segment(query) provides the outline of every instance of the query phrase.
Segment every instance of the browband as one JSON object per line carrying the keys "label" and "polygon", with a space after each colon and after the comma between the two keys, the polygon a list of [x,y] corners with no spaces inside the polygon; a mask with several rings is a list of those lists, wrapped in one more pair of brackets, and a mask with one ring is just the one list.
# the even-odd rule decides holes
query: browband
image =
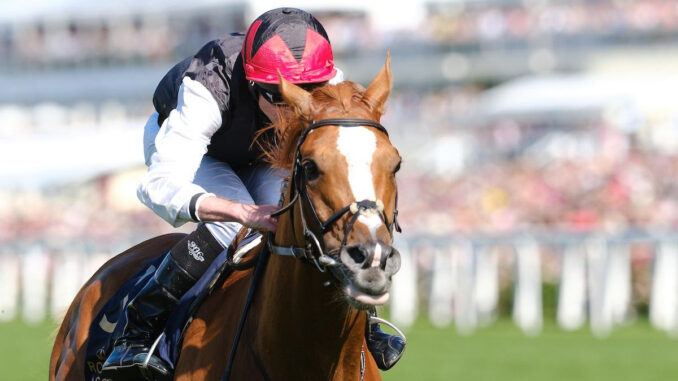
{"label": "browband", "polygon": [[384,126],[378,122],[366,119],[350,118],[334,118],[330,119],[326,119],[314,122],[303,131],[299,139],[297,146],[297,154],[299,149],[305,140],[307,135],[313,130],[322,127],[332,125],[343,127],[349,127],[368,126],[376,128],[388,136],[389,136],[388,132]]}

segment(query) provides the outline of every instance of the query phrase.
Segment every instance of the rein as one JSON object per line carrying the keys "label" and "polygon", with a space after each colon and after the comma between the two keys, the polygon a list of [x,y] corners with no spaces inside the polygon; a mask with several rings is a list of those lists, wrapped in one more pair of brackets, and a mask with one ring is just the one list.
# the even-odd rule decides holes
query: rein
{"label": "rein", "polygon": [[238,346],[248,314],[250,308],[252,303],[259,280],[263,277],[270,254],[268,247],[264,245],[258,255],[252,280],[249,287],[243,311],[237,326],[226,369],[220,381],[228,381],[230,378],[236,353]]}

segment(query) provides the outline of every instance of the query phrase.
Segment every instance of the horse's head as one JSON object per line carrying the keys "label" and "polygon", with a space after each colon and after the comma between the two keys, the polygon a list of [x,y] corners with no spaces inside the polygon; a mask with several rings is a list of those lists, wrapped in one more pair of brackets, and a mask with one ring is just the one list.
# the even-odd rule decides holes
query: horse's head
{"label": "horse's head", "polygon": [[397,150],[391,143],[385,129],[378,123],[391,87],[390,60],[387,56],[387,62],[367,89],[350,81],[322,87],[309,92],[281,78],[280,91],[290,110],[287,122],[277,125],[281,146],[272,162],[292,170],[292,195],[296,195],[302,221],[294,222],[307,232],[304,240],[316,242],[314,260],[330,268],[350,303],[359,308],[382,304],[388,300],[391,278],[400,268],[400,254],[392,245],[393,228],[397,226],[397,189],[395,175],[400,166],[401,158]]}

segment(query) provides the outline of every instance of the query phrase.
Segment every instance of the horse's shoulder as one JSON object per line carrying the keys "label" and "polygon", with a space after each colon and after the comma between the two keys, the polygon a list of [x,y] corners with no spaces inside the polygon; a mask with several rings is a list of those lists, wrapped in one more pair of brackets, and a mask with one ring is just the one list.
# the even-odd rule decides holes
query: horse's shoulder
{"label": "horse's shoulder", "polygon": [[201,305],[185,333],[183,340],[181,353],[176,369],[175,376],[177,380],[192,379],[216,380],[220,379],[225,367],[231,348],[236,327],[243,311],[246,297],[253,273],[253,269],[235,271],[227,277],[225,281],[210,294]]}

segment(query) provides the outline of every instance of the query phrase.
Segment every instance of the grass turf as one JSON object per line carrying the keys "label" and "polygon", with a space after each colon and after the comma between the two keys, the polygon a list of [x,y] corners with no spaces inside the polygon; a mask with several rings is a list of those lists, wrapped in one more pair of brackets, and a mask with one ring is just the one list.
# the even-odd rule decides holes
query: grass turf
{"label": "grass turf", "polygon": [[533,338],[526,337],[510,321],[502,320],[469,336],[458,336],[452,329],[440,330],[420,321],[411,331],[406,355],[396,367],[385,375],[385,380],[417,380],[496,381],[561,381],[581,381],[670,380],[678,373],[678,342],[655,330],[644,320],[629,326],[617,329],[607,339],[596,339],[587,329],[575,332],[563,332],[552,322],[547,322],[541,334]]}
{"label": "grass turf", "polygon": [[[671,380],[678,374],[678,342],[653,329],[644,321],[639,321],[629,326],[615,330],[608,339],[595,339],[587,329],[576,332],[562,332],[551,322],[547,322],[542,333],[534,338],[525,337],[509,320],[501,320],[487,328],[480,329],[470,336],[459,336],[452,327],[440,330],[422,320],[409,330],[407,351],[404,358],[393,370],[382,374],[387,381],[411,380],[500,381],[542,381],[602,381]],[[53,338],[57,325],[53,323],[29,325],[20,322],[0,323],[0,379],[16,381],[45,380]]]}

